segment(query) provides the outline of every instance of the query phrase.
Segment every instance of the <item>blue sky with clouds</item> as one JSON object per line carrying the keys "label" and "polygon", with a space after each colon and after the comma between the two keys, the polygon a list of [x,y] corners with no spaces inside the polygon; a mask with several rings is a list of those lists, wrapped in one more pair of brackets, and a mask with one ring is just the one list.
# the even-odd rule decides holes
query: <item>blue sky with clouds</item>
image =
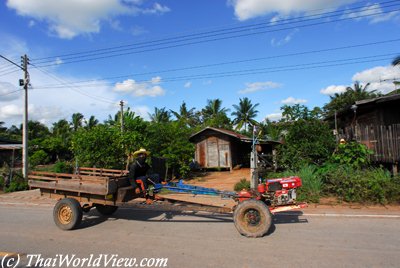
{"label": "blue sky with clouds", "polygon": [[[391,60],[400,53],[400,1],[306,0],[189,0],[185,1],[171,0],[7,0],[0,4],[0,54],[18,63],[21,55],[28,54],[31,63],[29,70],[32,86],[29,92],[29,117],[49,125],[63,118],[70,119],[73,112],[82,112],[87,118],[94,114],[101,122],[119,110],[118,102],[123,99],[126,105],[146,119],[155,107],[177,110],[184,100],[188,107],[203,108],[208,99],[220,98],[227,109],[238,103],[240,98],[247,97],[259,105],[258,120],[279,118],[281,105],[299,103],[311,107],[322,106],[329,101],[329,95],[341,92],[356,81],[371,83],[369,90],[377,90],[386,93],[394,90],[393,79],[400,78],[400,70],[390,66]],[[23,72],[0,58],[0,119],[8,126],[22,123],[22,92],[17,84]]]}

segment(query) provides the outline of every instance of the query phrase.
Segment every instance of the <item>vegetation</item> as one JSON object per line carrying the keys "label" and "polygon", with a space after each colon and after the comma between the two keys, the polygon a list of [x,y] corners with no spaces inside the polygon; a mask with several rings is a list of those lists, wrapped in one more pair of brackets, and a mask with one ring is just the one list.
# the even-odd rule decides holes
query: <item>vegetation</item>
{"label": "vegetation", "polygon": [[240,191],[244,189],[246,190],[250,189],[250,181],[249,181],[244,178],[239,181],[239,182],[234,185],[234,191]]}
{"label": "vegetation", "polygon": [[[268,174],[268,178],[297,175],[302,178],[303,185],[298,192],[298,199],[318,203],[323,196],[333,196],[342,201],[351,202],[364,202],[384,203],[400,201],[400,177],[392,177],[389,172],[382,168],[373,167],[369,161],[370,152],[365,146],[352,141],[337,145],[330,127],[331,122],[322,120],[326,116],[351,105],[357,100],[378,96],[375,92],[367,91],[368,85],[363,86],[356,82],[353,88],[348,88],[345,93],[335,95],[322,109],[318,107],[311,109],[303,105],[282,106],[282,119],[274,122],[268,121],[260,123],[255,120],[258,104],[245,97],[233,106],[232,119],[228,117],[229,109],[224,107],[220,99],[209,99],[203,109],[188,108],[184,101],[178,111],[174,111],[156,107],[150,116],[151,120],[147,122],[128,108],[124,113],[118,112],[101,123],[92,115],[87,121],[81,113],[75,113],[69,120],[63,119],[53,123],[50,128],[36,121],[29,121],[29,159],[31,168],[36,168],[48,171],[63,172],[72,172],[75,165],[108,168],[125,169],[133,152],[142,147],[148,149],[152,156],[164,158],[168,166],[169,176],[184,177],[189,173],[195,147],[189,140],[190,136],[207,126],[237,130],[244,134],[251,135],[249,127],[257,125],[262,133],[260,138],[280,141],[277,150],[277,160],[282,172]],[[8,128],[4,127],[4,122],[0,122],[0,138],[11,140],[21,140],[21,127],[12,126]],[[14,174],[14,179],[8,187],[7,191],[26,189],[27,185],[20,175]],[[250,183],[245,178],[235,185],[235,191],[250,188]],[[3,171],[0,177],[0,184],[5,185]],[[121,121],[125,122],[121,128]],[[3,158],[3,162],[10,161]]]}

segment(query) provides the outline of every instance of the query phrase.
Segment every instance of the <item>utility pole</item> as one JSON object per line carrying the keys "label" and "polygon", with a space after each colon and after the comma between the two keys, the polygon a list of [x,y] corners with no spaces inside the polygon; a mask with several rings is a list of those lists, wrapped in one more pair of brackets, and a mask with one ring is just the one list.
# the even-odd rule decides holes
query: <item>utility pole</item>
{"label": "utility pole", "polygon": [[19,81],[19,85],[23,87],[25,92],[24,95],[24,103],[23,126],[23,149],[22,153],[23,167],[22,173],[23,171],[23,176],[26,180],[28,173],[28,88],[30,81],[28,70],[29,59],[26,54],[23,56],[21,56],[21,66],[9,59],[2,55],[0,55],[0,57],[12,64],[16,66],[24,71],[24,79],[20,79]]}
{"label": "utility pole", "polygon": [[122,134],[124,131],[124,111],[123,109],[124,103],[122,99],[120,102],[121,109],[120,114],[121,131]]}
{"label": "utility pole", "polygon": [[23,150],[22,154],[23,166],[23,176],[26,180],[28,173],[28,93],[29,77],[28,68],[29,60],[26,54],[25,55],[21,57],[22,61],[22,68],[24,72],[24,78],[22,82],[20,81],[20,85],[23,85],[24,91],[24,104],[23,125]]}

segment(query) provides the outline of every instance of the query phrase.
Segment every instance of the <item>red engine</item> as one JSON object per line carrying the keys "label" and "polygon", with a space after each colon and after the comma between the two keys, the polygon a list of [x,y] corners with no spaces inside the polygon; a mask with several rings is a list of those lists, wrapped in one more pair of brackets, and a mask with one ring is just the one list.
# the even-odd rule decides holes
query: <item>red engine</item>
{"label": "red engine", "polygon": [[264,182],[259,183],[258,187],[258,191],[265,200],[270,205],[284,205],[291,204],[295,203],[296,199],[296,189],[302,185],[302,180],[298,177],[290,177],[286,178],[269,179]]}

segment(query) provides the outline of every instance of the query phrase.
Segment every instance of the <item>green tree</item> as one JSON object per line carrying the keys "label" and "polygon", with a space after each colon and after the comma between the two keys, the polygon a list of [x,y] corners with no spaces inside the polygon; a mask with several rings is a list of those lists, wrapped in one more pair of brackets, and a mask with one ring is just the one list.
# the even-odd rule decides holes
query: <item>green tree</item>
{"label": "green tree", "polygon": [[207,105],[203,108],[201,113],[203,118],[203,124],[207,126],[230,129],[232,128],[231,121],[227,116],[227,112],[229,112],[229,109],[225,108],[222,107],[222,102],[220,99],[216,99],[210,100],[211,99],[207,100]]}
{"label": "green tree", "polygon": [[170,112],[166,110],[166,108],[165,107],[158,109],[160,108],[155,107],[154,113],[153,114],[149,114],[151,121],[155,123],[166,123],[170,121]]}
{"label": "green tree", "polygon": [[4,126],[5,122],[1,121],[0,122],[0,133],[6,132],[7,128],[5,127]]}
{"label": "green tree", "polygon": [[98,125],[99,121],[95,118],[96,117],[92,115],[86,123],[86,126],[84,126],[88,129],[90,129],[97,125]]}
{"label": "green tree", "polygon": [[189,171],[189,165],[193,157],[195,149],[194,145],[189,142],[189,138],[192,133],[189,127],[184,123],[180,121],[174,121],[176,122],[162,123],[151,123],[148,128],[147,135],[147,146],[154,156],[166,158],[169,170],[174,172],[178,177],[185,177]]}
{"label": "green tree", "polygon": [[347,87],[345,92],[341,93],[340,94],[336,93],[332,96],[330,96],[330,102],[324,105],[324,109],[326,116],[332,116],[336,113],[334,112],[349,108],[352,105],[357,101],[361,100],[374,98],[380,96],[375,90],[371,91],[367,91],[370,85],[368,82],[364,87],[359,82],[355,82],[354,87]]}
{"label": "green tree", "polygon": [[195,108],[188,109],[185,102],[183,102],[180,107],[178,112],[171,110],[170,111],[176,118],[177,120],[182,122],[186,124],[191,127],[193,127],[200,122],[199,121],[198,115],[195,110]]}
{"label": "green tree", "polygon": [[394,60],[393,58],[392,65],[395,66],[400,66],[400,56],[397,56]]}
{"label": "green tree", "polygon": [[72,116],[72,121],[71,123],[73,131],[77,131],[78,129],[82,127],[83,123],[84,116],[82,115],[84,114],[78,113],[74,113]]}
{"label": "green tree", "polygon": [[72,149],[75,157],[78,161],[79,165],[83,166],[109,168],[125,168],[123,160],[124,153],[123,149],[120,129],[116,127],[112,127],[105,125],[99,125],[89,129],[80,128],[72,135]]}
{"label": "green tree", "polygon": [[290,169],[298,169],[302,166],[309,164],[313,164],[320,165],[326,161],[331,155],[335,147],[335,139],[327,123],[320,119],[320,108],[314,108],[311,112],[305,105],[297,105],[291,106],[284,106],[281,108],[283,116],[281,121],[271,126],[271,128],[277,128],[277,132],[282,136],[284,141],[283,144],[279,145],[277,150],[278,154],[278,162],[280,166]]}
{"label": "green tree", "polygon": [[237,126],[236,127],[237,131],[238,130],[242,129],[243,125],[245,128],[245,132],[247,132],[248,128],[248,126],[253,125],[258,125],[258,122],[253,119],[257,116],[258,112],[256,108],[259,104],[260,103],[252,104],[251,100],[246,97],[245,98],[239,100],[239,105],[234,104],[233,106],[235,110],[231,115],[235,117],[232,123]]}

